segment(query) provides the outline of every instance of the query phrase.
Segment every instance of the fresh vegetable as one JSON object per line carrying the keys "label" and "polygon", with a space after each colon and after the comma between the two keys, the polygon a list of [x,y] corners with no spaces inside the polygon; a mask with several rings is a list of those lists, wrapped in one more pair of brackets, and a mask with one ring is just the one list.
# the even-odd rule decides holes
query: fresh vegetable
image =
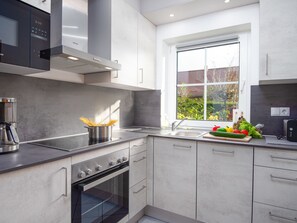
{"label": "fresh vegetable", "polygon": [[261,139],[262,137],[261,133],[258,132],[255,126],[254,127],[251,123],[247,122],[245,119],[241,121],[240,120],[239,127],[238,129],[242,131],[243,130],[244,130],[248,131],[248,135],[252,136],[254,138]]}
{"label": "fresh vegetable", "polygon": [[233,133],[233,128],[228,126],[226,126],[226,131],[232,133]]}
{"label": "fresh vegetable", "polygon": [[228,131],[224,128],[218,128],[217,131],[222,132],[226,132]]}
{"label": "fresh vegetable", "polygon": [[244,130],[239,131],[241,132],[241,133],[246,135],[247,137],[249,135],[249,131],[244,129]]}
{"label": "fresh vegetable", "polygon": [[241,133],[241,131],[237,129],[235,129],[234,128],[233,133],[237,134]]}
{"label": "fresh vegetable", "polygon": [[217,131],[218,128],[220,128],[220,126],[216,126],[216,124],[212,129],[212,131]]}
{"label": "fresh vegetable", "polygon": [[215,136],[222,137],[237,138],[243,138],[247,135],[243,134],[241,134],[226,132],[214,131],[209,132],[210,134]]}

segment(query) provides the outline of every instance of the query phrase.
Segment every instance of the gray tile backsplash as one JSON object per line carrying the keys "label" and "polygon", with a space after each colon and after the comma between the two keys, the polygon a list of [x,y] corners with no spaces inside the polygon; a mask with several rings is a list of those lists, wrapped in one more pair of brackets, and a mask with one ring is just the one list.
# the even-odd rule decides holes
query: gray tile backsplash
{"label": "gray tile backsplash", "polygon": [[[18,131],[21,141],[32,140],[81,133],[87,131],[79,119],[80,116],[93,117],[102,113],[107,114],[112,112],[119,113],[120,126],[128,126],[133,125],[134,119],[134,93],[131,91],[107,88],[50,80],[0,73],[0,97],[13,97],[17,98],[18,116]],[[119,103],[118,110],[116,104]]]}
{"label": "gray tile backsplash", "polygon": [[[263,133],[268,134],[279,135],[283,133],[283,119],[297,118],[297,84],[283,84],[281,85],[273,85],[251,86],[251,122],[254,124],[261,123],[265,124],[265,127]],[[290,117],[285,117],[276,116],[271,117],[271,107],[290,107]]]}
{"label": "gray tile backsplash", "polygon": [[134,109],[135,113],[134,124],[136,126],[141,126],[160,127],[161,125],[161,93],[160,89],[155,91],[139,91],[135,92],[134,99],[134,104],[135,108]]}

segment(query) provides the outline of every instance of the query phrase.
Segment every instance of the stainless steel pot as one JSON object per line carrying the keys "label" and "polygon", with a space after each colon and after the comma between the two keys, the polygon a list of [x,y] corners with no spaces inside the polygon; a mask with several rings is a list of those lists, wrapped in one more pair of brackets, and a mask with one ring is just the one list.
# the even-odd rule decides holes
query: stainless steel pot
{"label": "stainless steel pot", "polygon": [[112,126],[98,126],[94,127],[85,127],[88,128],[89,136],[89,140],[93,142],[103,142],[108,141],[112,139]]}

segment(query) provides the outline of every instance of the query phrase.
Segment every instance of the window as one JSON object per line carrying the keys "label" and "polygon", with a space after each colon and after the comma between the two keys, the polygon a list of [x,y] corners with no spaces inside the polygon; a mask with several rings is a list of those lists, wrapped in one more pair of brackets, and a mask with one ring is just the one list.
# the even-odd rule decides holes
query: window
{"label": "window", "polygon": [[232,121],[232,110],[238,108],[239,100],[239,92],[240,50],[240,46],[239,42],[234,42],[232,43],[209,46],[201,48],[194,48],[185,50],[181,49],[178,49],[177,54],[177,80],[176,93],[177,91],[176,113],[177,119],[182,119],[186,118],[191,120],[208,121]]}

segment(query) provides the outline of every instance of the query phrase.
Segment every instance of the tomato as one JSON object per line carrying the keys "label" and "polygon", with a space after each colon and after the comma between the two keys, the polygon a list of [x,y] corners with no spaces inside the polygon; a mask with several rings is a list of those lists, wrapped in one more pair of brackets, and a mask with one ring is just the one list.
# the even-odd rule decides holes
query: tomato
{"label": "tomato", "polygon": [[235,129],[234,128],[233,133],[241,133],[241,131],[237,129]]}
{"label": "tomato", "polygon": [[244,135],[248,136],[249,132],[246,130],[241,130],[241,133],[246,134]]}
{"label": "tomato", "polygon": [[216,124],[212,129],[212,131],[217,131],[218,128],[220,128],[220,126],[216,126]]}

